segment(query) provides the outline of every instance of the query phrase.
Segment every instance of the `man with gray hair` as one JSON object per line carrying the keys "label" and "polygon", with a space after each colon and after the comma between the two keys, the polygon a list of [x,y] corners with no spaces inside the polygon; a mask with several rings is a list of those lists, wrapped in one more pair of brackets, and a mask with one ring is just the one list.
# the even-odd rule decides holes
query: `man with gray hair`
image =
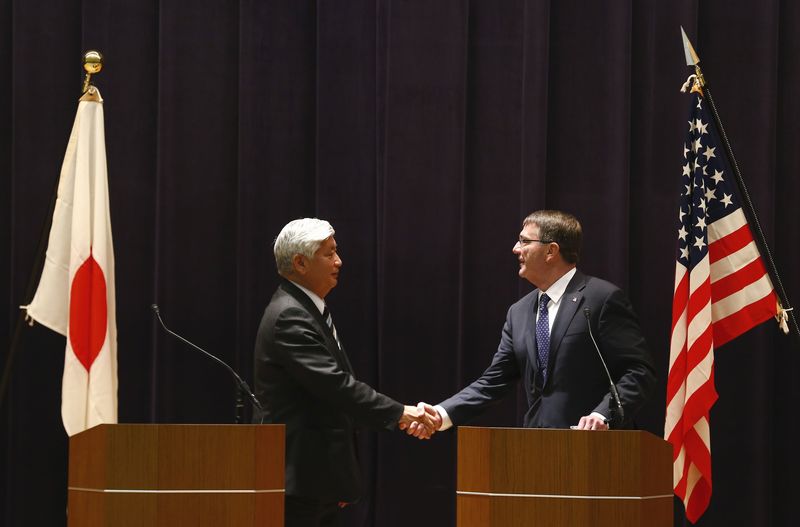
{"label": "man with gray hair", "polygon": [[257,333],[254,372],[256,394],[264,408],[263,415],[254,417],[257,422],[286,424],[286,474],[285,525],[292,527],[332,526],[338,524],[340,507],[357,500],[362,493],[359,467],[356,459],[354,430],[358,423],[374,428],[405,429],[414,421],[422,422],[423,431],[414,433],[427,438],[438,425],[422,409],[401,404],[356,379],[324,299],[337,284],[342,263],[334,237],[335,231],[327,221],[311,218],[290,221],[275,239],[274,254],[281,282],[265,311]]}

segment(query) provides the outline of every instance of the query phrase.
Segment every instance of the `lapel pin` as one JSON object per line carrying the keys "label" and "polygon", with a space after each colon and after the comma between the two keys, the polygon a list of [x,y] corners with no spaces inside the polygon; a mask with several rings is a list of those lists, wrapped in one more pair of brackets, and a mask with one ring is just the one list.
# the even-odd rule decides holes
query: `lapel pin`
{"label": "lapel pin", "polygon": [[577,300],[577,297],[573,297],[572,300],[574,302],[578,301]]}

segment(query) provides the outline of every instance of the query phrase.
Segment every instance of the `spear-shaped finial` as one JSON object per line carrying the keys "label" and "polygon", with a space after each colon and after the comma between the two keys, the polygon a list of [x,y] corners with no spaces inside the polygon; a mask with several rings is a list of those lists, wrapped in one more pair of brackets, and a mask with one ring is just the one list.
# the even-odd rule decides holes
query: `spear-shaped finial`
{"label": "spear-shaped finial", "polygon": [[[699,65],[700,60],[682,26],[680,26],[681,31],[685,55],[687,66],[694,66],[695,70],[695,74],[690,79],[694,78],[693,90],[701,90],[705,85],[705,81]],[[685,91],[690,81],[688,79],[686,84],[685,84],[681,91]]]}
{"label": "spear-shaped finial", "polygon": [[682,37],[686,60],[687,66],[696,66],[699,64],[700,60],[695,51],[689,39],[682,26],[680,27],[681,31]]}

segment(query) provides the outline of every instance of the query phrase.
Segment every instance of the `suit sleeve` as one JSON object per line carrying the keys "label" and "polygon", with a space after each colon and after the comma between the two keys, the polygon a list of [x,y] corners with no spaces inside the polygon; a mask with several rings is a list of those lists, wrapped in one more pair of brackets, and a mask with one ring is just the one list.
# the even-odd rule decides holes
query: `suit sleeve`
{"label": "suit sleeve", "polygon": [[439,404],[445,409],[454,425],[460,425],[479,415],[488,407],[499,402],[513,390],[520,377],[519,367],[514,354],[512,332],[512,317],[510,308],[502,331],[500,343],[490,365],[479,378],[459,392]]}
{"label": "suit sleeve", "polygon": [[[618,289],[611,293],[602,306],[598,323],[598,344],[607,362],[618,391],[625,413],[627,424],[636,415],[652,394],[656,383],[655,369],[637,318],[630,302],[623,292]],[[611,395],[610,392],[594,410],[606,416],[610,415]]]}
{"label": "suit sleeve", "polygon": [[378,428],[394,429],[403,412],[402,404],[378,392],[368,385],[355,379],[351,374],[341,368],[327,347],[324,337],[319,333],[308,313],[302,309],[292,308],[283,311],[276,320],[275,335],[276,352],[290,374],[310,392],[320,399],[340,409],[366,425]]}

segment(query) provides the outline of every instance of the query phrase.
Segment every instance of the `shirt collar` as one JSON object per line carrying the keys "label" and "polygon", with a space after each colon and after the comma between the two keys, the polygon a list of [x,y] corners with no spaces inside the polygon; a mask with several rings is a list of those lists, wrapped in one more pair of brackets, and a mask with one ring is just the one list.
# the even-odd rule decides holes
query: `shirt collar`
{"label": "shirt collar", "polygon": [[546,292],[552,304],[558,304],[558,303],[566,290],[567,286],[578,270],[574,266],[572,269],[563,275],[545,291],[540,291],[539,297]]}
{"label": "shirt collar", "polygon": [[324,300],[314,293],[308,289],[301,285],[296,282],[290,280],[293,284],[306,294],[312,301],[318,309],[320,313],[323,313],[325,308],[325,304]]}

